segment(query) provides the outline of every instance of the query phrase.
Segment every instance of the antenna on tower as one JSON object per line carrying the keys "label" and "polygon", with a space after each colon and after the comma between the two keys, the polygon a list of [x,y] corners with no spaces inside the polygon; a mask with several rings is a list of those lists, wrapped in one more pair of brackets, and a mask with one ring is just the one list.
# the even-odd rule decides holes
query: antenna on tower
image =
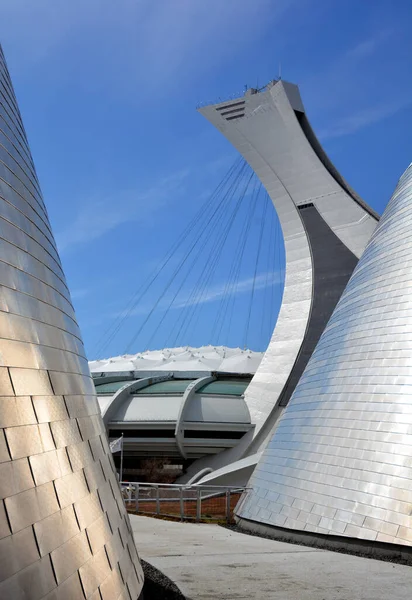
{"label": "antenna on tower", "polygon": [[278,78],[280,81],[282,77],[281,72],[281,61],[279,61],[278,77]]}

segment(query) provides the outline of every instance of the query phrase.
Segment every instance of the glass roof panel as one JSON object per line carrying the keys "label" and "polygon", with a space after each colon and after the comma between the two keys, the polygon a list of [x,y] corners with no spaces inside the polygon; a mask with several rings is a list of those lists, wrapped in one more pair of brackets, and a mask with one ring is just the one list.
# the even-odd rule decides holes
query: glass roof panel
{"label": "glass roof panel", "polygon": [[249,380],[241,379],[238,380],[234,379],[223,380],[225,379],[220,379],[207,384],[198,390],[197,393],[202,394],[228,395],[241,396],[244,392],[250,382]]}
{"label": "glass roof panel", "polygon": [[134,392],[134,395],[166,394],[183,394],[188,386],[194,379],[188,379],[184,380],[172,380],[164,381],[152,384]]}
{"label": "glass roof panel", "polygon": [[119,390],[122,386],[128,383],[132,383],[132,380],[129,379],[108,383],[95,384],[96,393],[99,395],[104,394],[113,394]]}

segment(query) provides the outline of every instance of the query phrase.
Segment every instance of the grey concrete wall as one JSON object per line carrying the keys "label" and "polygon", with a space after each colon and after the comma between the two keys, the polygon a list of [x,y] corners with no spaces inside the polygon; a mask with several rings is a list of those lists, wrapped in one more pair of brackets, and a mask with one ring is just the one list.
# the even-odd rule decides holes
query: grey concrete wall
{"label": "grey concrete wall", "polygon": [[286,407],[293,392],[340,297],[358,261],[355,255],[348,249],[328,226],[312,203],[299,208],[300,214],[310,243],[313,265],[313,295],[311,311],[304,339],[294,366],[279,398],[279,406]]}

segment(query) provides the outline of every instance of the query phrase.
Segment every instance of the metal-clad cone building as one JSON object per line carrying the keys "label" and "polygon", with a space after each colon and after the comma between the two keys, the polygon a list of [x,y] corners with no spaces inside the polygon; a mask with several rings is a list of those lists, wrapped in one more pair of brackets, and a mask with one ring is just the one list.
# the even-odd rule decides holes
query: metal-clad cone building
{"label": "metal-clad cone building", "polygon": [[313,354],[282,418],[250,481],[253,491],[238,509],[238,516],[246,520],[293,530],[412,546],[412,164],[404,173],[335,310]]}
{"label": "metal-clad cone building", "polygon": [[142,587],[143,577],[127,514],[124,507],[72,304],[53,237],[8,71],[0,47],[0,598],[14,600],[74,600],[87,598],[137,600]]}

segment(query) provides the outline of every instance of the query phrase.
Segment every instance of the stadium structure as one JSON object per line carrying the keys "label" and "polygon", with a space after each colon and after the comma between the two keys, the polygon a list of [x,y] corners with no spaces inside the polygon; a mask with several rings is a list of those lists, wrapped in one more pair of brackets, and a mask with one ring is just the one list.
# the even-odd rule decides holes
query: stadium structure
{"label": "stadium structure", "polygon": [[18,600],[101,598],[105,600],[122,597],[137,600],[143,587],[143,574],[136,550],[128,517],[123,502],[73,308],[43,200],[21,117],[4,57],[0,47],[0,332],[1,344],[0,399],[0,598]]}
{"label": "stadium structure", "polygon": [[[198,349],[187,347],[142,352],[136,355],[119,356],[105,361],[92,361],[90,366],[102,415],[109,437],[115,439],[123,435],[124,443],[124,456],[123,473],[126,480],[143,479],[142,465],[145,458],[162,457],[169,459],[165,468],[180,465],[184,471],[198,458],[218,453],[226,449],[234,447],[245,434],[254,427],[244,397],[244,393],[261,361],[263,353],[221,347],[205,346]],[[119,464],[119,455],[114,458]],[[181,469],[173,471],[179,474]]]}
{"label": "stadium structure", "polygon": [[[227,442],[226,449],[222,445],[207,449],[205,445],[183,449],[182,433],[177,426],[171,442],[176,452],[199,458],[188,465],[182,481],[196,480],[210,483],[244,485],[249,478],[283,412],[334,309],[378,221],[378,215],[353,191],[328,158],[310,127],[297,86],[277,79],[261,89],[248,89],[243,96],[203,107],[198,110],[232,143],[255,173],[271,199],[278,216],[284,239],[286,260],[284,292],[278,318],[268,347],[241,399],[245,421],[238,430],[238,438]],[[110,407],[103,407],[108,432],[114,435],[114,422],[117,430],[125,428],[119,411],[115,422]],[[158,400],[159,412],[151,414],[160,424],[162,405]],[[222,421],[216,412],[216,423],[223,423],[227,417],[222,403]],[[171,385],[178,385],[170,382],[161,385],[171,393]],[[175,407],[173,422],[181,420]],[[178,392],[184,396],[190,393],[188,389]],[[160,373],[164,375],[163,366],[158,366]],[[192,389],[193,397],[200,395]],[[205,428],[199,420],[199,428]],[[99,369],[107,370],[103,364]]]}
{"label": "stadium structure", "polygon": [[136,600],[142,591],[143,575],[107,439],[123,435],[130,466],[137,457],[166,456],[186,463],[182,482],[245,484],[252,488],[236,509],[240,524],[272,533],[276,528],[288,539],[309,535],[330,544],[331,537],[410,547],[412,536],[410,385],[410,323],[412,166],[403,175],[378,227],[378,215],[352,190],[327,157],[310,126],[296,85],[278,79],[259,89],[249,89],[240,97],[198,109],[234,145],[259,179],[275,207],[283,233],[286,259],[283,300],[271,340],[263,357],[247,351],[219,347],[179,348],[95,362],[92,379],[7,67],[0,48],[0,309],[2,350],[0,412],[0,597],[36,600],[41,598],[126,597]]}
{"label": "stadium structure", "polygon": [[412,163],[400,179],[392,197],[334,312],[250,481],[251,491],[237,512],[243,526],[288,539],[310,539],[318,544],[343,546],[362,544],[363,549],[370,543],[373,552],[394,552],[410,561],[412,542],[412,471],[411,466],[412,444],[412,343]]}

